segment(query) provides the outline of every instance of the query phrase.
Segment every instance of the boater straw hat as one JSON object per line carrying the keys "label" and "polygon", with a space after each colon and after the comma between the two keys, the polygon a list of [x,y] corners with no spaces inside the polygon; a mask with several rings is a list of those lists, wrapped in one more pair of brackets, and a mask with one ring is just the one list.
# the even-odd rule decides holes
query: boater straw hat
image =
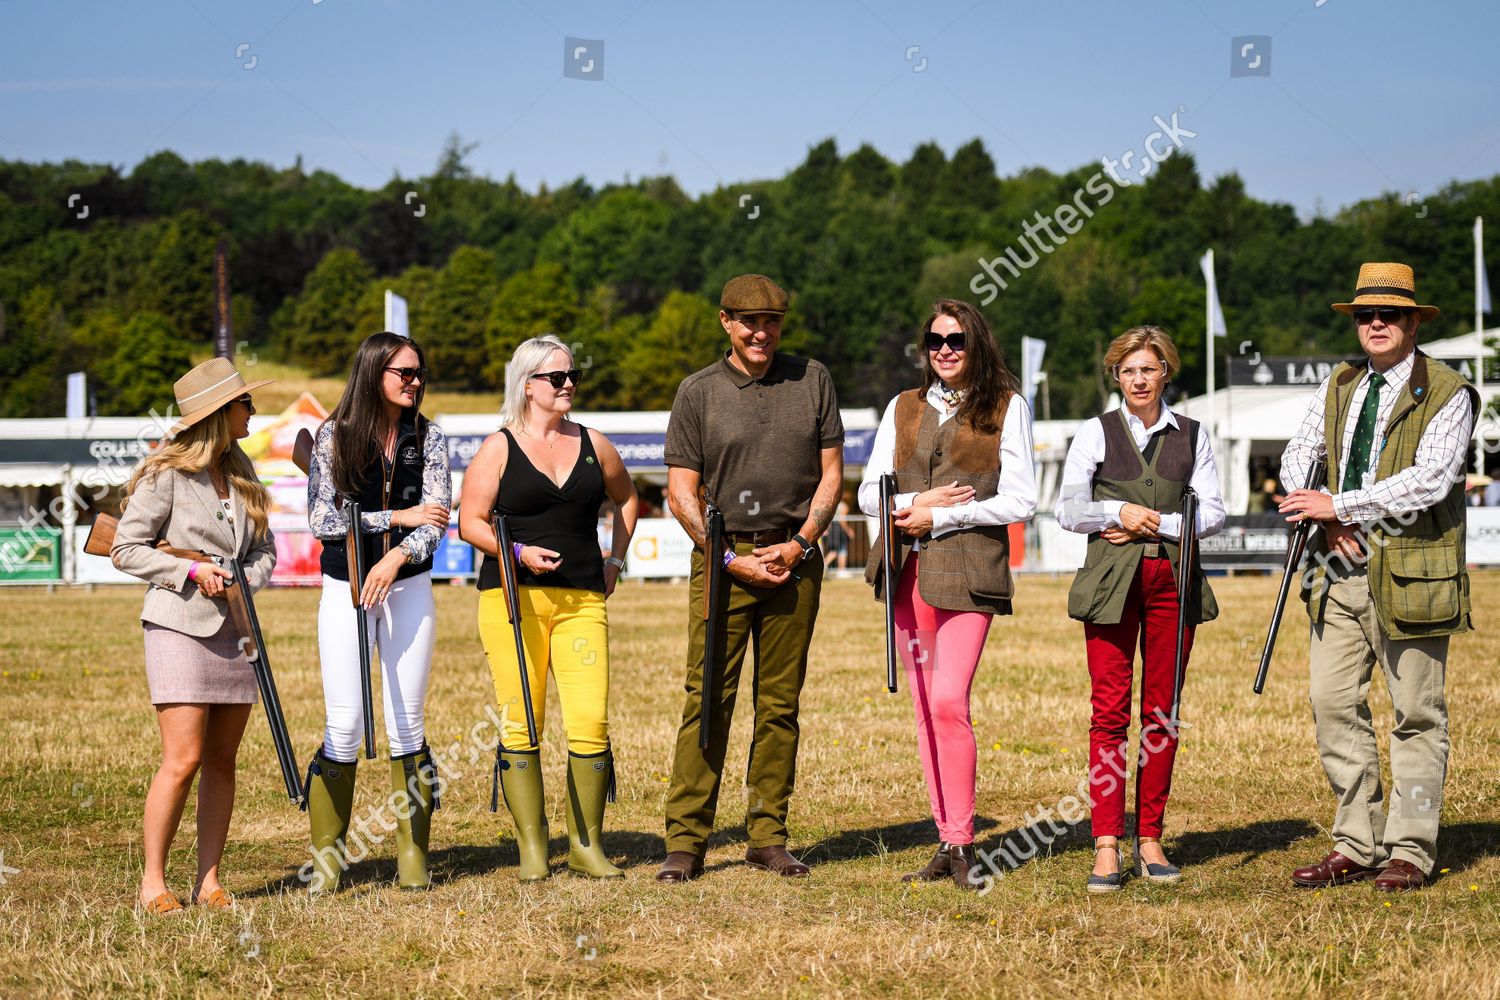
{"label": "boater straw hat", "polygon": [[234,399],[274,381],[267,379],[247,384],[227,358],[214,358],[197,366],[174,383],[174,393],[181,416],[169,433],[173,436],[194,425]]}
{"label": "boater straw hat", "polygon": [[1418,304],[1415,295],[1413,269],[1408,265],[1397,263],[1363,263],[1360,268],[1354,301],[1333,304],[1332,309],[1348,315],[1357,308],[1368,307],[1391,306],[1416,309],[1424,322],[1440,314],[1437,306]]}

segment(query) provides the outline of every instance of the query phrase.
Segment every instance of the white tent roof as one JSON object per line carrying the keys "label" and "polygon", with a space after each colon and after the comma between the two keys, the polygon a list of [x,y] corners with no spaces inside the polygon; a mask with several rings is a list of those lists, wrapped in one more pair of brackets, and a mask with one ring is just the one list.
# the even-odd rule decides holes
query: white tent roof
{"label": "white tent roof", "polygon": [[[606,434],[619,433],[665,434],[671,411],[661,411],[576,412],[571,415],[575,421]],[[443,413],[433,418],[447,436],[493,434],[500,426],[499,413]],[[878,427],[879,413],[873,408],[841,408],[840,413],[846,430],[868,430]]]}

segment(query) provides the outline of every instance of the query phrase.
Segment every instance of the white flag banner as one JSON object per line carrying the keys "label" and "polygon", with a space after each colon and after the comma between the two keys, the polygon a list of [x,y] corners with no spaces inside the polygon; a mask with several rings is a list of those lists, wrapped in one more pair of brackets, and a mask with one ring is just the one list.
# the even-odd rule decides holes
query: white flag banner
{"label": "white flag banner", "polygon": [[1047,343],[1041,339],[1022,336],[1022,387],[1030,410],[1035,413],[1035,399],[1038,385],[1042,376],[1042,365]]}
{"label": "white flag banner", "polygon": [[403,297],[388,289],[385,293],[385,329],[402,337],[410,338],[408,322],[407,303]]}
{"label": "white flag banner", "polygon": [[86,372],[74,372],[67,375],[66,384],[66,418],[72,420],[83,419],[86,415],[87,396],[86,383]]}
{"label": "white flag banner", "polygon": [[1476,275],[1476,306],[1478,313],[1489,314],[1493,312],[1491,292],[1484,260],[1483,241],[1483,228],[1482,217],[1476,217],[1474,228]]}
{"label": "white flag banner", "polygon": [[1212,318],[1211,323],[1211,333],[1215,336],[1227,336],[1227,325],[1218,296],[1214,268],[1214,254],[1212,250],[1208,250],[1200,260],[1200,264],[1205,281],[1209,307],[1209,314]]}

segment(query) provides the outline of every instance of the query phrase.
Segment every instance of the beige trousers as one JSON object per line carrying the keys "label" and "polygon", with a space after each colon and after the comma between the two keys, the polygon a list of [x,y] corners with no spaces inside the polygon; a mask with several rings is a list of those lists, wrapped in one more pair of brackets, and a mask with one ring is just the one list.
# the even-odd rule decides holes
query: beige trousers
{"label": "beige trousers", "polygon": [[[1322,620],[1311,625],[1310,689],[1319,755],[1338,804],[1332,831],[1336,851],[1364,865],[1382,865],[1394,859],[1406,860],[1429,875],[1433,867],[1449,745],[1444,683],[1448,636],[1405,640],[1390,640],[1380,630],[1364,568],[1359,568],[1343,579],[1331,580]],[[1395,725],[1390,734],[1390,760],[1393,785],[1389,815],[1384,807],[1378,747],[1367,698],[1374,664],[1380,664],[1394,707]]]}

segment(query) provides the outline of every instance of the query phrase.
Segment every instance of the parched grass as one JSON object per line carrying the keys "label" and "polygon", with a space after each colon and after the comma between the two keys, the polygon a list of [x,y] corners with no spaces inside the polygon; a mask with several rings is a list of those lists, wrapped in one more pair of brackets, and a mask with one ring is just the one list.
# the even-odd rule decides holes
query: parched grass
{"label": "parched grass", "polygon": [[[1500,994],[1500,674],[1500,642],[1490,630],[1455,640],[1447,674],[1453,741],[1437,882],[1422,893],[1387,899],[1360,885],[1317,893],[1293,890],[1287,872],[1325,853],[1333,805],[1314,751],[1305,679],[1306,630],[1300,606],[1290,607],[1268,693],[1249,692],[1275,581],[1243,578],[1215,581],[1224,616],[1201,631],[1188,683],[1166,847],[1187,873],[1177,888],[1133,883],[1115,897],[1087,898],[1081,885],[1092,861],[1085,824],[975,898],[944,884],[905,888],[897,877],[924,862],[934,838],[915,749],[909,696],[885,694],[879,609],[855,580],[828,583],[805,695],[792,846],[815,867],[810,880],[786,883],[743,867],[748,702],[742,699],[707,877],[680,888],[654,883],[672,741],[681,710],[686,586],[626,584],[613,599],[612,736],[620,758],[620,803],[609,812],[605,848],[629,872],[625,882],[595,883],[564,877],[520,888],[508,817],[489,814],[490,760],[464,750],[494,691],[475,636],[475,592],[439,587],[440,638],[428,708],[429,739],[437,749],[459,743],[456,771],[434,825],[436,888],[422,895],[396,891],[389,842],[353,870],[350,890],[310,903],[294,879],[305,856],[306,817],[287,804],[259,708],[241,753],[241,789],[224,870],[239,912],[149,919],[131,907],[140,870],[139,813],[159,748],[141,667],[138,588],[0,593],[0,851],[9,870],[0,889],[0,995],[38,997],[58,995],[663,996],[1079,996],[1169,994],[1174,997],[1494,997]],[[1086,767],[1088,701],[1080,625],[1065,618],[1066,579],[1022,578],[1017,616],[995,623],[973,696],[980,755],[979,847],[991,850],[1076,789]],[[313,590],[267,592],[259,605],[298,756],[305,761],[322,734]],[[566,851],[559,800],[564,750],[553,697],[544,754],[556,864]],[[191,803],[171,863],[172,887],[186,893],[193,869]],[[1482,628],[1500,600],[1500,573],[1475,576],[1474,601]],[[362,765],[357,809],[387,793],[384,759]],[[1391,727],[1389,700],[1375,680],[1376,730]]]}

